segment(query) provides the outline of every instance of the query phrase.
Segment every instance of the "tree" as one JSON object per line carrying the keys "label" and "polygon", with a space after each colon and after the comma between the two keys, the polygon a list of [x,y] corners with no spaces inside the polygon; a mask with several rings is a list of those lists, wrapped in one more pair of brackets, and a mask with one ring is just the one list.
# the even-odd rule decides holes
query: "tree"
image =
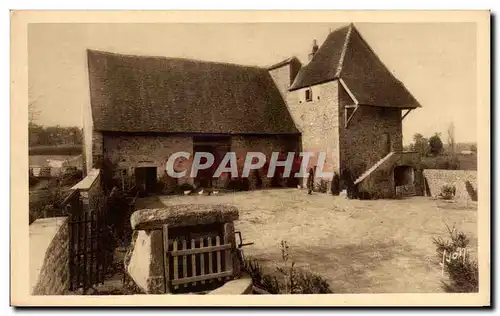
{"label": "tree", "polygon": [[449,126],[447,131],[448,137],[448,143],[449,151],[452,156],[454,156],[455,152],[455,127],[453,122],[451,122]]}
{"label": "tree", "polygon": [[33,90],[31,86],[29,86],[28,89],[28,97],[29,101],[28,106],[28,120],[29,126],[30,126],[34,125],[36,120],[38,119],[40,112],[37,106],[38,101],[40,97],[33,98]]}
{"label": "tree", "polygon": [[435,133],[429,140],[430,153],[434,156],[436,156],[442,153],[443,149],[443,145],[442,141],[440,137],[440,133]]}
{"label": "tree", "polygon": [[413,141],[414,141],[410,146],[410,150],[418,152],[421,156],[425,156],[428,154],[429,150],[429,142],[427,138],[423,137],[423,135],[419,133],[415,133],[413,137]]}

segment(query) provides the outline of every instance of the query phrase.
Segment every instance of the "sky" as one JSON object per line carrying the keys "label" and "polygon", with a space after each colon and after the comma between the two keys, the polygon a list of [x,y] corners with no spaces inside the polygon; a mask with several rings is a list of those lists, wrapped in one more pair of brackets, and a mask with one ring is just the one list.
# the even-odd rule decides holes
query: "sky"
{"label": "sky", "polygon": [[[83,126],[82,109],[90,106],[86,50],[93,49],[128,54],[191,58],[201,60],[227,62],[247,65],[268,66],[295,55],[306,65],[314,38],[321,45],[330,31],[345,25],[337,23],[264,23],[186,24],[178,23],[144,24],[121,23],[107,24],[68,24],[30,24],[28,28],[28,63],[29,101],[37,111],[36,123],[44,125]],[[477,106],[476,27],[474,23],[355,23],[360,33],[389,69],[419,101],[422,107],[411,112],[403,121],[403,143],[411,143],[413,133],[420,133],[428,138],[438,131],[446,143],[448,126],[454,123],[456,142],[477,142]]]}

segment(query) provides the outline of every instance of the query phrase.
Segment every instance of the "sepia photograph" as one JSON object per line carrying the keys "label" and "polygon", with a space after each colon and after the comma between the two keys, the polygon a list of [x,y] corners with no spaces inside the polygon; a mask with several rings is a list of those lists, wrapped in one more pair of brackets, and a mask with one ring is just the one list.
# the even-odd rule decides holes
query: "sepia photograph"
{"label": "sepia photograph", "polygon": [[321,13],[277,12],[208,14],[204,19],[195,14],[130,12],[16,12],[11,15],[12,31],[23,35],[11,41],[11,50],[21,52],[11,66],[19,81],[12,81],[12,155],[12,170],[11,249],[13,305],[153,305],[157,306],[230,305],[463,305],[486,306],[490,304],[490,190],[489,11],[393,12],[326,12]]}

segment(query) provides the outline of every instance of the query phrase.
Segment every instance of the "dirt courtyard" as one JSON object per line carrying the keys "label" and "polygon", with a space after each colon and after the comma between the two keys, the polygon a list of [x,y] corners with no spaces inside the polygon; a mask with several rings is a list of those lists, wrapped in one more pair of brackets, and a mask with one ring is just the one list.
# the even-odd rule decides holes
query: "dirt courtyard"
{"label": "dirt courtyard", "polygon": [[471,251],[475,256],[477,244],[477,205],[473,202],[466,204],[449,203],[427,197],[415,197],[398,200],[351,200],[341,197],[318,193],[309,196],[305,190],[293,189],[278,189],[221,194],[221,195],[164,196],[140,200],[141,207],[158,207],[162,204],[185,204],[196,203],[231,204],[239,209],[240,219],[236,224],[236,229],[241,231],[245,242],[254,242],[255,244],[244,248],[246,256],[256,258],[266,266],[273,267],[281,262],[280,240],[286,240],[289,245],[290,256],[297,266],[319,274],[328,280],[334,293],[417,293],[440,292],[441,270],[431,237],[448,237],[445,223],[466,233],[471,238]]}

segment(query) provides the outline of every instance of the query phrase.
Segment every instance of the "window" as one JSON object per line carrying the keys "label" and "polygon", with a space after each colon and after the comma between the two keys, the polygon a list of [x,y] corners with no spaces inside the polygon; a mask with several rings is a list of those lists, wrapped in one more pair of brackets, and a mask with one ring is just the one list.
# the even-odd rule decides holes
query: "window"
{"label": "window", "polygon": [[312,91],[309,87],[309,89],[305,90],[305,100],[308,102],[312,101]]}

